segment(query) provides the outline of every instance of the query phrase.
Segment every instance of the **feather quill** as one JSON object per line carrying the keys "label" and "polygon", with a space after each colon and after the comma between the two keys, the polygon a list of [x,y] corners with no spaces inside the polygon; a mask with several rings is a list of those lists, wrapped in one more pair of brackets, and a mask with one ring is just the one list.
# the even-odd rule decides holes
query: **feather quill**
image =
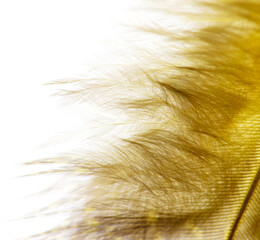
{"label": "feather quill", "polygon": [[[65,171],[83,181],[75,181],[74,191],[63,200],[71,203],[71,215],[68,219],[68,223],[42,234],[33,236],[32,239],[103,239],[125,240],[156,239],[218,239],[255,240],[260,239],[260,149],[259,145],[260,123],[260,2],[256,0],[220,0],[216,1],[182,0],[169,1],[148,1],[148,12],[159,14],[151,17],[156,24],[145,24],[138,28],[141,34],[148,36],[155,43],[152,49],[138,49],[135,63],[119,66],[117,70],[103,69],[92,78],[56,83],[71,86],[67,90],[60,93],[73,102],[77,101],[83,103],[91,100],[116,116],[117,122],[109,127],[115,132],[114,137],[110,139],[99,137],[97,150],[79,151],[31,163],[46,163],[56,166],[54,172]],[[181,27],[176,24],[177,18],[186,23]],[[127,131],[124,136],[120,131]]]}

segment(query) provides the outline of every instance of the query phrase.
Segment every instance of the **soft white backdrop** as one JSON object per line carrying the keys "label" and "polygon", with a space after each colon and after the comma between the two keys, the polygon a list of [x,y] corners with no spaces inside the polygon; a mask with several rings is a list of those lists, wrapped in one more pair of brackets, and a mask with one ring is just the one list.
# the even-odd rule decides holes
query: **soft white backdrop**
{"label": "soft white backdrop", "polygon": [[[72,123],[70,114],[60,107],[56,99],[49,96],[56,89],[49,86],[43,86],[44,83],[59,79],[78,77],[82,74],[86,74],[85,67],[99,58],[103,52],[108,51],[107,47],[110,39],[120,38],[120,28],[117,23],[126,18],[126,13],[139,1],[109,0],[97,0],[93,1],[83,0],[1,0],[0,6],[0,124],[1,157],[0,178],[0,239],[11,240],[29,233],[38,232],[45,228],[40,221],[32,220],[30,225],[17,221],[7,221],[16,218],[21,217],[29,210],[37,210],[37,204],[28,195],[46,186],[46,180],[33,181],[30,179],[14,178],[24,173],[18,165],[23,162],[32,160],[41,156],[40,146],[58,133],[66,131]],[[50,227],[55,222],[49,222]]]}

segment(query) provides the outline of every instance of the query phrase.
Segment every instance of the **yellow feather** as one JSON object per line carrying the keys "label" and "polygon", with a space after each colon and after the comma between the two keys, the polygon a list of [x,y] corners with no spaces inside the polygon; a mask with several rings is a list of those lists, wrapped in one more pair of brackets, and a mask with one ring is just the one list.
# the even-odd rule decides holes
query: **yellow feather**
{"label": "yellow feather", "polygon": [[[149,25],[138,27],[140,36],[149,37],[154,47],[144,46],[135,51],[135,62],[106,70],[100,69],[87,79],[59,83],[71,86],[70,89],[61,93],[73,101],[85,102],[91,100],[110,112],[118,120],[109,126],[115,133],[112,139],[98,138],[99,150],[74,153],[70,153],[37,162],[62,163],[60,168],[53,171],[68,171],[83,181],[76,183],[74,192],[63,201],[72,201],[75,208],[66,226],[38,236],[33,236],[33,239],[54,239],[59,236],[63,239],[120,239],[124,240],[153,239],[175,239],[214,240],[218,239],[255,240],[260,239],[260,147],[259,142],[260,126],[260,0],[216,0],[212,1],[186,0],[167,1],[146,1],[147,11],[158,12]],[[177,18],[182,22],[184,26],[178,26]]]}

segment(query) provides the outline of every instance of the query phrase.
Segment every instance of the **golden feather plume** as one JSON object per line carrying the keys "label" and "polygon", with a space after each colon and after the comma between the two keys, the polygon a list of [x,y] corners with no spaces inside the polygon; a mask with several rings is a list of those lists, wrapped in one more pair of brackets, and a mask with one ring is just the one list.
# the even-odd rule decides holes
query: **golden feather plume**
{"label": "golden feather plume", "polygon": [[[95,150],[66,153],[57,157],[37,161],[32,163],[48,163],[55,166],[54,174],[58,171],[76,175],[74,190],[63,202],[70,202],[71,214],[67,223],[40,235],[35,235],[31,239],[54,239],[83,240],[100,239],[104,240],[177,239],[220,239],[255,240],[260,239],[260,153],[259,142],[260,130],[260,0],[221,0],[215,1],[183,0],[170,1],[147,1],[150,12],[158,13],[155,23],[139,27],[140,33],[154,40],[154,47],[138,49],[135,63],[120,66],[111,72],[99,69],[102,77],[96,73],[96,78],[59,82],[59,84],[69,85],[71,89],[61,92],[69,99],[83,103],[92,100],[115,115],[118,123],[108,126],[113,130],[126,131],[125,137],[116,132],[112,139],[102,138],[98,140],[99,147]],[[176,17],[190,25],[187,29],[176,22]]]}

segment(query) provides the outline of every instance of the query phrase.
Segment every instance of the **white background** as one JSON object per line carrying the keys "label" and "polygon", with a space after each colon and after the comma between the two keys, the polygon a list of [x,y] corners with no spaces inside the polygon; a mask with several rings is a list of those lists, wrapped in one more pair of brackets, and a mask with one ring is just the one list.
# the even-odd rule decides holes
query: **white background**
{"label": "white background", "polygon": [[28,225],[16,221],[7,222],[11,219],[22,217],[27,210],[37,209],[34,202],[25,196],[46,186],[46,182],[40,180],[32,182],[30,179],[14,178],[23,173],[18,164],[24,162],[29,161],[41,156],[39,149],[44,142],[70,127],[70,115],[60,107],[56,99],[49,96],[56,88],[42,85],[54,80],[67,78],[80,77],[80,74],[86,74],[85,67],[101,56],[103,51],[109,51],[106,40],[120,38],[120,31],[117,27],[120,20],[126,17],[127,11],[133,7],[136,1],[112,0],[97,0],[93,1],[83,0],[1,0],[0,5],[0,126],[1,155],[0,180],[0,239],[11,240],[35,231],[41,231],[41,222],[35,220]]}

